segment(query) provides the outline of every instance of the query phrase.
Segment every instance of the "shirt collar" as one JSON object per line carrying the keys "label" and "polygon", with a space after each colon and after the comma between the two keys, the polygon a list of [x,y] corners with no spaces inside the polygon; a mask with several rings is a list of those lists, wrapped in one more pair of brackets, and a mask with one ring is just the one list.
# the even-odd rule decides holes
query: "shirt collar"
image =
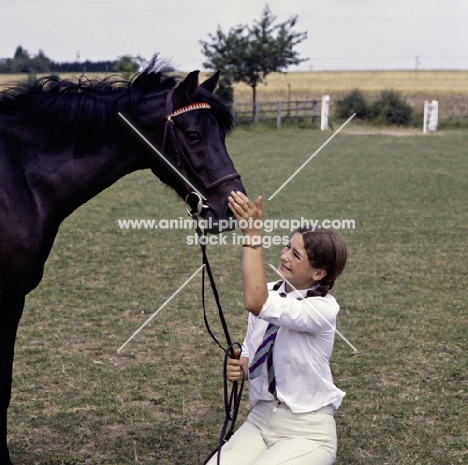
{"label": "shirt collar", "polygon": [[310,287],[310,288],[298,290],[293,290],[287,294],[286,289],[286,283],[284,280],[276,292],[280,293],[278,294],[285,293],[287,298],[297,298],[302,299],[307,297],[307,292],[310,290],[316,290],[319,286],[320,285],[316,284]]}

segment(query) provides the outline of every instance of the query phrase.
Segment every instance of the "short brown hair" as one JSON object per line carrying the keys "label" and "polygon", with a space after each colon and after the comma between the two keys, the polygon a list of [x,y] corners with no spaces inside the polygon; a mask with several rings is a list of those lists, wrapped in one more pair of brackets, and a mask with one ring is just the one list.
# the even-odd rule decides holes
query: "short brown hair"
{"label": "short brown hair", "polygon": [[347,259],[347,248],[344,239],[340,233],[333,229],[321,229],[299,228],[292,233],[298,233],[302,235],[304,245],[310,264],[317,269],[323,269],[327,274],[320,280],[318,289],[315,291],[308,291],[314,295],[325,296],[333,286],[336,280],[342,273],[345,267]]}

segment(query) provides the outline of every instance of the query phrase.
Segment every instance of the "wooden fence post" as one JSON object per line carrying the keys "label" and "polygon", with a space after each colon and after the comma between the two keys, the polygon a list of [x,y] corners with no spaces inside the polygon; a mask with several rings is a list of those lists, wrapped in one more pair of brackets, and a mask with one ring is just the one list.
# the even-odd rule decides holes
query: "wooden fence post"
{"label": "wooden fence post", "polygon": [[312,124],[314,127],[316,123],[317,111],[317,101],[314,99],[312,102]]}
{"label": "wooden fence post", "polygon": [[282,110],[282,101],[278,101],[277,114],[277,126],[278,130],[281,126]]}

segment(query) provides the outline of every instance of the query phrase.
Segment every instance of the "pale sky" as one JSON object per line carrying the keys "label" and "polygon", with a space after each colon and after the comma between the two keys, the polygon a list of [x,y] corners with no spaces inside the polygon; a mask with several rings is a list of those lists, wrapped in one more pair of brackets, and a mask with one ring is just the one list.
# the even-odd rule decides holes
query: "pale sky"
{"label": "pale sky", "polygon": [[308,38],[297,47],[301,57],[310,60],[289,71],[299,70],[432,69],[468,69],[468,0],[280,0],[16,0],[0,0],[0,58],[12,58],[18,44],[35,56],[40,49],[54,62],[112,60],[124,55],[142,56],[148,61],[156,51],[181,71],[202,70],[204,58],[201,52],[200,40],[209,40],[208,34],[215,32],[219,24],[225,33],[237,24],[251,24],[260,17],[267,2],[279,23],[297,14],[298,21],[295,31],[308,31]]}

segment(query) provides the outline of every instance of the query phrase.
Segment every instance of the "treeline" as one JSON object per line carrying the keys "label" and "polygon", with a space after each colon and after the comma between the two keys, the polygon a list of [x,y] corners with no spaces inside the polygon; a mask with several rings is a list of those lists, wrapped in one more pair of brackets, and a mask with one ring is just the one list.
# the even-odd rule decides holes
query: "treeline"
{"label": "treeline", "polygon": [[135,58],[127,56],[123,56],[116,60],[92,62],[88,60],[83,62],[70,62],[60,63],[50,60],[41,50],[36,56],[32,56],[22,47],[18,45],[13,58],[0,58],[0,73],[29,73],[33,74],[38,73],[93,72],[108,72],[112,71],[132,73],[138,71],[140,65],[138,64],[139,57]]}
{"label": "treeline", "polygon": [[63,63],[51,62],[50,72],[56,73],[61,72],[102,72],[115,71],[119,60],[109,61],[102,61],[92,62],[88,60],[82,62],[67,62]]}

